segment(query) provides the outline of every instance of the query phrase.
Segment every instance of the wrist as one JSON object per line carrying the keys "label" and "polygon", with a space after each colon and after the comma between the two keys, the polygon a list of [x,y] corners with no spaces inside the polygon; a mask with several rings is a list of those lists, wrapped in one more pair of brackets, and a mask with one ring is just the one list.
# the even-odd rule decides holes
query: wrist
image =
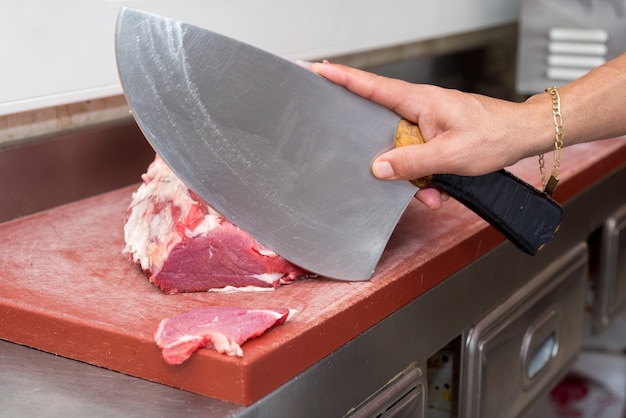
{"label": "wrist", "polygon": [[526,100],[523,104],[525,111],[527,127],[526,127],[528,138],[526,153],[527,157],[533,156],[550,151],[554,148],[555,128],[552,109],[553,103],[550,94],[543,92],[532,96]]}

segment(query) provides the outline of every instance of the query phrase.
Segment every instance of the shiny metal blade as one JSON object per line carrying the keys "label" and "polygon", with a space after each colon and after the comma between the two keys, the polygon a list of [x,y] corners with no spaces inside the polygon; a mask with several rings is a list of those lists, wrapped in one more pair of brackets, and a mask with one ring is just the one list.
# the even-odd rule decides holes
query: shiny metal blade
{"label": "shiny metal blade", "polygon": [[116,46],[118,69],[124,92],[137,122],[149,142],[187,186],[228,219],[266,246],[295,264],[320,275],[345,280],[364,280],[371,276],[389,237],[415,191],[410,182],[385,182],[372,177],[370,166],[375,156],[393,146],[393,137],[399,117],[392,112],[359,97],[296,64],[246,44],[182,22],[131,9],[123,9],[118,19]]}

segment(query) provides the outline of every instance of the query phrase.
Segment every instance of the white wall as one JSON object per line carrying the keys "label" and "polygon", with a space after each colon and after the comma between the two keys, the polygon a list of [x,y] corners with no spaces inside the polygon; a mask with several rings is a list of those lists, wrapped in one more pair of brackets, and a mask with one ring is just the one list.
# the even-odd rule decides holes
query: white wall
{"label": "white wall", "polygon": [[422,40],[504,24],[518,20],[517,0],[287,0],[1,0],[0,8],[0,115],[2,115],[116,95],[121,93],[115,65],[114,48],[114,32],[117,13],[123,5],[177,18],[241,40],[288,58],[317,59]]}

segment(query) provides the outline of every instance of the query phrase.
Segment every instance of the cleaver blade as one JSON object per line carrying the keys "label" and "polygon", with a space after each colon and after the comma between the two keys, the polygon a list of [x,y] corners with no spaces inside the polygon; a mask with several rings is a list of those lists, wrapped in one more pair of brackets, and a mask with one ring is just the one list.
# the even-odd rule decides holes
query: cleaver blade
{"label": "cleaver blade", "polygon": [[[397,222],[417,190],[410,181],[384,181],[373,177],[370,167],[375,157],[393,147],[401,118],[392,111],[360,97],[296,64],[255,47],[181,21],[124,7],[118,17],[116,32],[116,59],[123,90],[137,124],[153,148],[188,187],[224,216],[264,245],[300,267],[326,277],[353,281],[370,279]],[[561,221],[561,207],[550,198],[507,172],[502,170],[485,176],[471,177],[437,174],[425,180],[446,191],[485,219],[525,252],[534,254],[553,237]]]}

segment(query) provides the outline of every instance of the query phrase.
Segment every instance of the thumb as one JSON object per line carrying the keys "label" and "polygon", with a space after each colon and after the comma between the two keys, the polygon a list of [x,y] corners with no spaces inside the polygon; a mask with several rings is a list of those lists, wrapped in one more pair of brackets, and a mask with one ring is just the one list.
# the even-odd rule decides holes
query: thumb
{"label": "thumb", "polygon": [[431,163],[434,160],[428,156],[432,153],[432,144],[426,143],[427,144],[405,146],[400,148],[396,148],[386,152],[375,159],[372,165],[372,173],[378,178],[392,180],[411,180],[437,173],[441,171]]}

